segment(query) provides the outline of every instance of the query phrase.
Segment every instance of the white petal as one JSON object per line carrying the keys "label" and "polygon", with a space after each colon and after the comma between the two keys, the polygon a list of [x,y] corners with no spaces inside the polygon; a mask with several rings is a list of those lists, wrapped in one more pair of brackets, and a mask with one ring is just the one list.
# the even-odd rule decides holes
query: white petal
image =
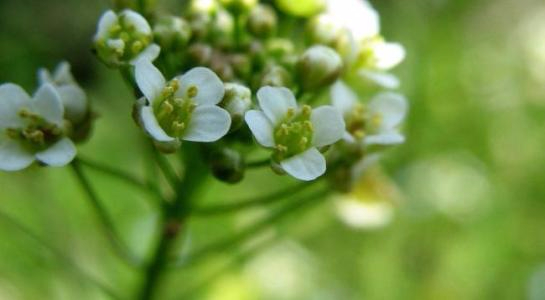
{"label": "white petal", "polygon": [[16,171],[21,170],[29,166],[34,160],[34,155],[28,151],[18,143],[12,140],[6,139],[0,141],[0,170],[7,171]]}
{"label": "white petal", "polygon": [[151,34],[151,30],[150,26],[145,18],[136,12],[129,9],[127,9],[122,12],[121,11],[120,17],[121,17],[125,18],[125,22],[134,26],[137,32],[141,33],[146,35]]}
{"label": "white petal", "polygon": [[33,108],[37,113],[48,121],[60,126],[63,124],[64,108],[60,96],[54,87],[50,84],[43,84],[33,96]]}
{"label": "white petal", "polygon": [[109,34],[110,28],[118,22],[118,20],[117,15],[111,10],[109,10],[103,14],[99,20],[97,32],[95,36],[95,40],[103,39],[108,38]]}
{"label": "white petal", "polygon": [[144,60],[139,60],[135,66],[135,79],[138,86],[141,91],[148,100],[153,104],[153,101],[158,99],[166,85],[166,81],[161,73],[150,61]]}
{"label": "white petal", "polygon": [[152,62],[159,56],[161,49],[158,44],[151,44],[143,50],[140,54],[130,61],[131,66],[132,65],[136,65],[137,62],[141,60],[146,60],[150,62]]}
{"label": "white petal", "polygon": [[399,79],[395,75],[388,73],[367,70],[362,69],[358,73],[364,80],[368,80],[381,87],[389,89],[395,89],[399,88],[400,84]]}
{"label": "white petal", "polygon": [[396,66],[404,60],[406,54],[404,48],[401,44],[397,43],[388,43],[380,43],[374,47],[374,51],[376,59],[376,67],[381,70],[389,70]]}
{"label": "white petal", "polygon": [[280,163],[282,167],[287,173],[296,178],[300,180],[306,181],[310,181],[315,179],[324,174],[326,170],[326,161],[323,155],[315,148],[310,148],[310,149],[302,153],[283,161]]}
{"label": "white petal", "polygon": [[8,83],[0,85],[0,130],[10,127],[14,127],[17,128],[23,126],[23,119],[22,121],[18,114],[22,108],[31,109],[32,105],[30,98],[26,92],[22,88],[17,85],[11,83]]}
{"label": "white petal", "polygon": [[274,147],[275,143],[273,133],[274,129],[271,123],[264,113],[260,111],[254,110],[249,110],[245,115],[245,120],[251,131],[260,145],[267,147]]}
{"label": "white petal", "polygon": [[358,97],[353,90],[348,87],[343,81],[339,80],[331,87],[330,94],[333,106],[337,108],[344,115],[352,111],[353,107],[358,101]]}
{"label": "white petal", "polygon": [[312,143],[315,147],[320,147],[333,144],[342,138],[346,128],[344,120],[339,110],[332,106],[322,106],[313,110],[311,116],[311,122],[312,122],[314,131]]}
{"label": "white petal", "polygon": [[53,84],[54,82],[54,80],[51,74],[48,69],[42,68],[38,70],[38,81],[40,85],[42,84],[49,83]]}
{"label": "white petal", "polygon": [[292,92],[288,89],[284,87],[274,87],[266,86],[259,89],[257,93],[257,97],[261,108],[272,123],[274,127],[280,120],[286,117],[286,114],[289,108],[296,108],[297,106],[296,100]]}
{"label": "white petal", "polygon": [[179,76],[180,84],[180,88],[177,94],[182,97],[187,95],[187,92],[190,87],[197,87],[197,94],[193,99],[198,105],[201,104],[214,105],[219,103],[223,98],[225,91],[224,84],[216,74],[208,68],[202,67],[197,67],[190,70],[180,77]]}
{"label": "white petal", "polygon": [[56,88],[61,98],[64,108],[65,113],[65,117],[69,120],[76,123],[82,121],[87,114],[87,99],[84,91],[78,86],[73,84],[65,85]]}
{"label": "white petal", "polygon": [[375,145],[386,145],[384,146],[392,145],[396,145],[401,144],[405,142],[405,137],[401,134],[397,132],[393,131],[388,131],[390,132],[386,132],[375,135],[366,136],[364,139],[364,144],[368,146]]}
{"label": "white petal", "polygon": [[75,84],[75,81],[71,72],[71,67],[69,63],[65,61],[64,61],[60,63],[59,64],[56,68],[53,75],[54,82],[61,85],[66,84]]}
{"label": "white petal", "polygon": [[68,138],[64,138],[59,141],[47,149],[43,151],[36,154],[36,158],[43,163],[50,166],[58,167],[63,166],[71,162],[75,158],[77,151],[75,146],[72,141]]}
{"label": "white petal", "polygon": [[225,110],[219,107],[212,105],[199,105],[193,112],[186,132],[183,138],[184,140],[198,142],[212,142],[217,140],[224,136],[229,130],[231,123],[231,119],[229,113]]}
{"label": "white petal", "polygon": [[338,24],[350,30],[356,39],[359,40],[376,36],[380,30],[380,23],[378,14],[367,1],[355,0],[326,0],[326,13],[334,19],[336,24]]}
{"label": "white petal", "polygon": [[146,132],[155,140],[162,142],[168,142],[176,140],[167,134],[162,128],[159,124],[153,111],[151,106],[142,106],[140,109],[140,118],[141,124]]}
{"label": "white petal", "polygon": [[355,143],[356,141],[355,137],[351,135],[348,131],[345,131],[342,138],[345,142],[350,143]]}
{"label": "white petal", "polygon": [[381,130],[391,129],[397,126],[402,122],[405,117],[407,113],[408,107],[408,103],[406,99],[403,95],[391,92],[384,92],[375,96],[369,104],[369,111],[371,115],[375,114],[379,114],[381,118]]}

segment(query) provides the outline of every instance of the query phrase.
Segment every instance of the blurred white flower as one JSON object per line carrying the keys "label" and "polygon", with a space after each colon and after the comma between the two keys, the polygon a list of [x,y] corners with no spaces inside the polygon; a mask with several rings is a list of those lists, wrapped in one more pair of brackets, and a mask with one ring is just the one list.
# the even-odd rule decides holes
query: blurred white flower
{"label": "blurred white flower", "polygon": [[349,30],[357,41],[373,37],[379,34],[380,30],[380,21],[379,16],[375,9],[365,0],[326,0],[326,13],[330,18],[330,20],[340,28],[345,28]]}
{"label": "blurred white flower", "polygon": [[36,159],[44,164],[52,166],[63,166],[72,161],[76,154],[76,149],[72,141],[64,135],[64,109],[59,95],[51,84],[43,84],[32,98],[20,87],[14,84],[8,83],[0,86],[0,170],[9,171],[15,171],[23,169],[31,165]]}
{"label": "blurred white flower", "polygon": [[38,72],[38,78],[41,85],[46,84],[50,84],[55,88],[61,99],[64,109],[64,117],[74,124],[77,124],[83,121],[87,115],[88,111],[88,104],[86,95],[82,88],[77,84],[72,75],[70,69],[70,64],[67,62],[61,62],[52,74],[46,69],[40,69]]}
{"label": "blurred white flower", "polygon": [[[352,189],[349,193],[336,196],[335,203],[336,212],[340,220],[348,226],[357,229],[378,229],[390,224],[394,216],[395,204],[399,197],[399,193],[395,185],[377,169],[372,169],[357,178],[359,178]],[[377,157],[373,157],[369,162],[375,162]]]}
{"label": "blurred white flower", "polygon": [[273,87],[265,86],[258,91],[257,96],[261,110],[251,110],[246,113],[245,120],[259,144],[276,150],[272,160],[278,163],[285,172],[298,179],[306,181],[313,180],[325,173],[326,167],[326,162],[324,157],[317,148],[333,144],[341,139],[345,128],[345,124],[338,110],[331,106],[322,106],[314,109],[306,105],[299,107],[293,94],[289,89],[281,87]]}
{"label": "blurred white flower", "polygon": [[214,72],[209,69],[202,67],[193,68],[183,75],[167,82],[161,73],[150,61],[142,60],[135,65],[135,79],[146,100],[144,104],[139,106],[139,115],[141,124],[147,133],[156,141],[162,143],[178,143],[182,140],[198,142],[213,142],[224,136],[230,128],[231,120],[229,113],[216,105],[222,100],[225,92],[223,83]]}
{"label": "blurred white flower", "polygon": [[337,108],[342,113],[346,123],[346,131],[343,138],[348,142],[356,143],[362,143],[367,146],[374,145],[395,145],[405,142],[404,136],[398,131],[398,127],[404,119],[407,113],[408,105],[406,98],[399,94],[391,92],[382,92],[375,96],[366,106],[358,101],[358,96],[343,81],[338,81],[332,87],[330,92],[333,106]]}
{"label": "blurred white flower", "polygon": [[100,19],[98,24],[98,28],[94,40],[98,57],[106,64],[110,66],[118,66],[125,63],[135,64],[140,59],[152,61],[160,54],[160,46],[151,43],[153,39],[152,30],[146,19],[135,11],[127,9],[118,14],[110,10],[104,13]]}

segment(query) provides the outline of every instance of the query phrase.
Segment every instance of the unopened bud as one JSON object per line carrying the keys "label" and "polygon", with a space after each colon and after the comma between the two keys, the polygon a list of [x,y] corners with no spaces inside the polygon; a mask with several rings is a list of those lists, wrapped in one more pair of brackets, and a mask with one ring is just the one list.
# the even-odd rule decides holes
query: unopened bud
{"label": "unopened bud", "polygon": [[328,47],[319,45],[310,48],[302,55],[297,64],[298,77],[301,85],[304,90],[310,90],[327,86],[335,82],[339,77],[341,73],[343,65],[342,59],[336,51]]}
{"label": "unopened bud", "polygon": [[264,86],[274,86],[278,87],[287,86],[291,85],[292,79],[290,73],[283,67],[276,65],[271,65],[265,69],[265,71],[261,77],[259,83],[259,87]]}
{"label": "unopened bud", "polygon": [[274,9],[267,5],[257,5],[251,12],[248,19],[248,28],[250,32],[254,35],[258,37],[267,37],[274,33],[276,29],[277,23],[277,17]]}
{"label": "unopened bud", "polygon": [[172,16],[168,16],[160,19],[153,29],[155,39],[162,48],[167,49],[179,50],[186,45],[189,41],[191,37],[191,29],[188,23],[184,19],[177,17]]}
{"label": "unopened bud", "polygon": [[218,179],[225,182],[233,184],[240,182],[243,179],[245,170],[245,164],[241,154],[237,151],[233,149],[224,147],[215,151],[211,153],[210,158],[210,164],[212,171],[213,175]]}
{"label": "unopened bud", "polygon": [[244,114],[250,109],[252,103],[251,98],[251,90],[245,86],[235,83],[225,83],[225,94],[220,106],[227,110],[231,116],[232,121],[231,126],[231,130],[235,130],[241,127],[243,123],[244,118]]}
{"label": "unopened bud", "polygon": [[188,50],[189,57],[190,57],[192,62],[196,65],[208,65],[210,62],[212,57],[213,51],[212,47],[208,45],[200,43],[198,43],[190,46]]}
{"label": "unopened bud", "polygon": [[253,7],[257,4],[258,0],[219,0],[220,3],[227,9],[232,13],[236,15],[249,12]]}
{"label": "unopened bud", "polygon": [[337,22],[330,16],[326,14],[321,14],[311,19],[307,26],[307,31],[309,34],[309,38],[311,42],[317,44],[321,44],[333,47],[339,37],[340,29]]}

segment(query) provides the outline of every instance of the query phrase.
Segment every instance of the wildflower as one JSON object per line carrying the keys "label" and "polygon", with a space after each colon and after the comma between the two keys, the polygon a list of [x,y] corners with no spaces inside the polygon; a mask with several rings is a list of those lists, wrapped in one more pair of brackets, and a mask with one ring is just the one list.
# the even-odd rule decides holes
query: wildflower
{"label": "wildflower", "polygon": [[407,100],[402,95],[391,92],[384,92],[375,96],[367,106],[359,102],[356,94],[342,81],[339,81],[333,85],[331,91],[332,105],[341,111],[346,123],[346,131],[344,137],[345,140],[352,143],[361,142],[366,146],[375,145],[393,145],[403,143],[405,139],[403,135],[399,132],[397,128],[404,119],[408,110]]}
{"label": "wildflower", "polygon": [[224,136],[230,128],[231,120],[229,113],[216,105],[222,100],[225,92],[223,84],[216,74],[209,69],[202,67],[193,68],[186,73],[167,82],[161,73],[151,62],[142,60],[135,65],[135,77],[138,85],[145,98],[144,104],[139,106],[139,114],[141,125],[154,140],[161,143],[174,144],[178,143],[182,140],[198,142],[213,142]]}
{"label": "wildflower", "polygon": [[326,167],[326,162],[324,157],[317,148],[333,144],[341,139],[345,128],[345,124],[340,113],[333,106],[323,106],[313,109],[307,104],[299,108],[292,92],[286,88],[265,86],[258,91],[257,96],[261,110],[251,110],[246,113],[245,119],[257,142],[263,146],[274,149],[273,162],[278,163],[283,170],[295,178],[306,181],[313,180],[325,173]]}
{"label": "wildflower", "polygon": [[99,58],[107,65],[111,67],[117,67],[128,63],[134,64],[141,59],[152,61],[159,55],[160,49],[158,45],[152,43],[152,29],[144,17],[132,10],[126,9],[117,15],[111,10],[105,12],[99,20],[98,29],[94,39],[95,45],[95,49]]}
{"label": "wildflower", "polygon": [[52,74],[46,69],[40,69],[38,72],[38,78],[41,85],[49,83],[55,88],[61,99],[64,109],[64,118],[75,124],[82,122],[87,117],[89,110],[86,94],[73,78],[70,69],[70,64],[67,62],[61,62]]}
{"label": "wildflower", "polygon": [[0,86],[0,169],[6,171],[15,171],[23,169],[31,165],[36,159],[44,164],[52,166],[63,166],[72,161],[76,154],[76,149],[72,141],[65,136],[63,119],[64,109],[59,95],[51,84],[45,84],[41,86],[32,98],[21,88],[15,84],[7,83]]}

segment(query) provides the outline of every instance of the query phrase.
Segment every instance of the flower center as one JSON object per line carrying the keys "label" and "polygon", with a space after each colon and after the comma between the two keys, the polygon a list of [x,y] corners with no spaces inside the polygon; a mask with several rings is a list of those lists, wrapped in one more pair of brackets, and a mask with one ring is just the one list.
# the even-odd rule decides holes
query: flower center
{"label": "flower center", "polygon": [[310,120],[310,117],[312,110],[310,106],[304,105],[299,112],[292,108],[289,109],[284,120],[274,129],[274,137],[276,146],[276,150],[274,156],[275,160],[280,161],[305,151],[312,146],[313,126]]}
{"label": "flower center", "polygon": [[167,83],[166,87],[163,89],[160,100],[155,102],[154,112],[161,127],[170,137],[182,137],[188,125],[196,105],[193,99],[198,93],[198,88],[192,85],[182,97],[175,95],[179,88],[179,81],[175,79]]}
{"label": "flower center", "polygon": [[135,57],[143,51],[151,42],[150,36],[138,30],[134,24],[128,20],[125,16],[121,15],[119,18],[119,22],[114,25],[109,29],[109,33],[107,38],[99,42],[100,44],[99,50],[101,49],[108,52],[108,56],[112,55],[121,60],[129,60]]}
{"label": "flower center", "polygon": [[347,130],[355,139],[360,140],[364,138],[366,134],[377,132],[380,127],[382,123],[382,115],[378,113],[371,115],[367,114],[365,106],[361,103],[357,103],[349,113],[345,117],[346,126]]}
{"label": "flower center", "polygon": [[5,132],[8,138],[18,141],[26,148],[33,151],[39,151],[44,150],[62,138],[64,132],[62,128],[55,124],[50,123],[42,117],[25,109],[21,109],[18,114],[25,121],[26,125],[24,128],[7,128]]}

